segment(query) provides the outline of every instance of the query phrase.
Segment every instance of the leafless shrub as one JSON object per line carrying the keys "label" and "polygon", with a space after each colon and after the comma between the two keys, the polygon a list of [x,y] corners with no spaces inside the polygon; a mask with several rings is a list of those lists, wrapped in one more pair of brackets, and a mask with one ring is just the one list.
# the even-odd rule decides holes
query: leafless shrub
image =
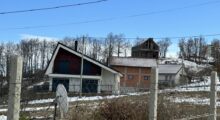
{"label": "leafless shrub", "polygon": [[136,102],[138,101],[132,102],[126,100],[117,99],[113,100],[109,100],[105,101],[93,115],[94,115],[94,119],[107,120],[141,120],[145,118],[147,118],[147,111],[148,109],[147,104],[143,102],[138,102],[140,103]]}
{"label": "leafless shrub", "polygon": [[[146,95],[142,96],[133,96],[115,99],[109,100],[100,101],[100,102],[92,107],[91,108],[91,104],[83,104],[83,106],[80,105],[76,107],[76,106],[72,109],[70,114],[70,119],[68,120],[144,120],[148,119],[149,112],[148,103]],[[190,118],[191,116],[202,115],[208,113],[208,110],[206,105],[196,105],[184,102],[180,103],[175,103],[167,99],[170,95],[165,94],[167,95],[159,95],[158,102],[158,120],[171,120],[185,118]],[[207,117],[203,117],[205,118],[200,118],[200,120],[207,119]]]}

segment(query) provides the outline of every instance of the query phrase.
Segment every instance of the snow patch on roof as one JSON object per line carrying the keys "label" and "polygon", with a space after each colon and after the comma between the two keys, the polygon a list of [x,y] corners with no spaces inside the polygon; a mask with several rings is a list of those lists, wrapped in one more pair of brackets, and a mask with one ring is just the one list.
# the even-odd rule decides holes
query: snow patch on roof
{"label": "snow patch on roof", "polygon": [[159,74],[175,74],[181,69],[182,65],[178,65],[166,64],[162,64],[164,65],[159,65]]}
{"label": "snow patch on roof", "polygon": [[138,67],[155,67],[157,66],[157,62],[156,59],[140,58],[123,57],[113,57],[110,62],[110,65],[117,66],[123,66]]}

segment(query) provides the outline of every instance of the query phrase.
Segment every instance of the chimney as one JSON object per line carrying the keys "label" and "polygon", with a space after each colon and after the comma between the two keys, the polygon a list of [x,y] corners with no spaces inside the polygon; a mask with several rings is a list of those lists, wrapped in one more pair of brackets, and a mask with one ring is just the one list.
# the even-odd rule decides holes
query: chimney
{"label": "chimney", "polygon": [[78,41],[75,41],[75,49],[73,50],[77,51],[78,45]]}

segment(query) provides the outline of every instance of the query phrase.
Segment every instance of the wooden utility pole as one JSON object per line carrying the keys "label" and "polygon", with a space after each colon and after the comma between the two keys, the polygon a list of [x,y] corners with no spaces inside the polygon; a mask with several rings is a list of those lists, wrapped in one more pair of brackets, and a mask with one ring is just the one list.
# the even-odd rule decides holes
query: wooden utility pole
{"label": "wooden utility pole", "polygon": [[80,80],[80,97],[82,97],[82,83],[83,79],[82,78],[83,74],[83,70],[84,58],[84,44],[85,38],[83,35],[82,41],[83,43],[82,48],[81,61],[81,67]]}
{"label": "wooden utility pole", "polygon": [[10,59],[10,71],[9,88],[9,94],[8,105],[7,120],[19,120],[20,108],[20,97],[21,89],[22,73],[22,65],[23,67],[22,57],[18,56],[11,56]]}

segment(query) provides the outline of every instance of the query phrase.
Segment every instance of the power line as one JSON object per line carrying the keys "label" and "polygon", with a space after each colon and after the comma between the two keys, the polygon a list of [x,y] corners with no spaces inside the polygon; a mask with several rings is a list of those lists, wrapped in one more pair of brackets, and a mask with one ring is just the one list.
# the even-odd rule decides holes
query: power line
{"label": "power line", "polygon": [[[172,12],[180,10],[192,8],[197,7],[199,7],[212,4],[220,3],[220,0],[214,0],[216,1],[211,1],[197,4],[181,7],[169,9],[167,9],[156,11],[149,12],[136,14],[124,16],[116,17],[111,17],[107,18],[99,19],[90,20],[77,22],[63,23],[47,25],[30,26],[19,27],[5,28],[0,29],[0,31],[5,30],[13,30],[26,29],[30,29],[47,28],[53,27],[66,26],[72,25],[85,24],[90,23],[103,22],[115,20],[119,20],[129,18],[133,18],[138,17],[151,15],[155,14],[159,14],[163,13]],[[92,2],[94,3],[96,2],[108,1],[106,0],[101,0],[97,1]],[[83,4],[82,2],[81,4]],[[84,4],[86,4],[85,2]]]}
{"label": "power line", "polygon": [[157,37],[153,39],[166,39],[166,38],[173,39],[180,39],[184,38],[182,39],[187,38],[192,38],[205,37],[211,37],[220,36],[220,33],[214,33],[216,34],[211,34],[199,35],[187,36],[183,36],[169,37],[159,37],[157,38]]}
{"label": "power line", "polygon": [[10,14],[23,13],[28,12],[41,11],[48,10],[57,9],[69,7],[72,7],[84,5],[93,4],[103,2],[108,0],[97,0],[99,1],[94,1],[81,3],[73,4],[63,5],[51,7],[39,8],[31,9],[23,10],[9,11],[4,12],[0,12],[0,15]]}
{"label": "power line", "polygon": [[175,8],[167,9],[156,11],[146,13],[142,13],[133,15],[125,16],[128,17],[136,17],[148,15],[158,14],[163,13],[172,12],[180,10],[192,8],[199,7],[212,4],[220,3],[220,0],[214,0],[216,1],[211,1],[197,4],[191,5],[180,7]]}
{"label": "power line", "polygon": [[5,30],[12,30],[27,29],[31,29],[46,28],[54,27],[65,26],[73,25],[84,24],[89,23],[102,22],[112,20],[114,20],[114,18],[107,18],[105,19],[98,19],[85,21],[77,22],[64,23],[56,24],[46,25],[32,26],[19,27],[15,27],[7,28],[0,29],[0,31]]}
{"label": "power line", "polygon": [[[207,37],[211,37],[220,36],[220,33],[216,33],[214,34],[197,35],[187,36],[182,36],[168,37],[122,37],[125,39],[132,39],[130,40],[135,39],[143,39],[152,38],[158,40],[169,38],[170,39],[177,39],[192,38]],[[108,37],[86,37],[89,38],[94,38],[99,39],[97,38],[101,39],[105,39]]]}

